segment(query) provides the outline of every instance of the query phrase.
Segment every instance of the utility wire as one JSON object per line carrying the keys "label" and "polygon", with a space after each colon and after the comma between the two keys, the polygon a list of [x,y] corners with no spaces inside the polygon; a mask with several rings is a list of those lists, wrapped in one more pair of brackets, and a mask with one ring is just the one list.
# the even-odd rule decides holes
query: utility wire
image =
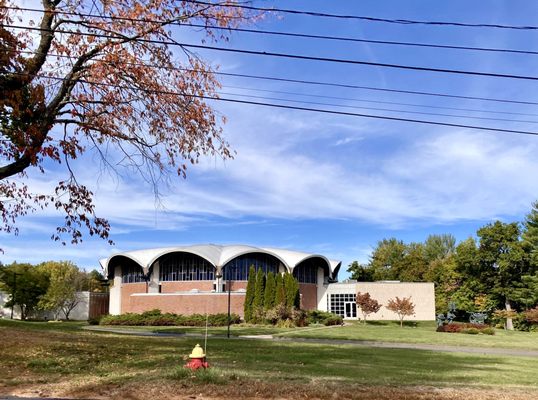
{"label": "utility wire", "polygon": [[354,102],[364,102],[380,104],[385,104],[434,109],[442,109],[459,111],[472,112],[508,115],[516,115],[537,117],[537,114],[514,112],[495,110],[474,109],[454,107],[439,106],[411,103],[406,103],[390,101],[385,101],[360,98],[354,98],[335,96],[322,95],[307,93],[292,92],[288,91],[272,90],[239,86],[229,85],[224,84],[222,87],[241,90],[290,95],[317,98],[322,98],[340,100]]}
{"label": "utility wire", "polygon": [[364,16],[336,14],[319,12],[277,8],[271,8],[250,6],[242,4],[216,3],[212,3],[203,1],[191,0],[184,0],[187,2],[202,5],[210,6],[231,7],[253,11],[270,12],[297,15],[304,15],[318,17],[341,19],[369,21],[372,22],[379,22],[395,24],[412,25],[445,26],[467,27],[476,28],[494,28],[520,30],[538,30],[538,26],[526,25],[518,26],[498,24],[472,23],[465,23],[441,21],[423,21],[403,19],[393,19]]}
{"label": "utility wire", "polygon": [[[510,74],[493,73],[477,71],[460,70],[428,67],[414,66],[398,64],[370,62],[366,61],[324,57],[319,57],[285,53],[268,52],[262,51],[219,47],[206,45],[200,45],[170,41],[138,38],[132,41],[173,46],[184,48],[201,49],[224,52],[253,55],[305,60],[357,65],[371,66],[397,69],[465,75],[478,76],[524,80],[538,81],[538,76],[530,76]],[[5,27],[30,30],[62,33],[111,39],[120,39],[111,35],[83,32],[79,32],[59,30],[54,31],[46,28],[31,27],[5,24]]]}
{"label": "utility wire", "polygon": [[[246,74],[211,71],[212,74],[229,77],[245,78],[249,79],[302,84],[314,86],[335,87],[356,90],[365,90],[383,92],[396,93],[458,99],[477,101],[524,105],[538,105],[538,102],[482,97],[457,95],[445,93],[405,90],[346,84],[330,82],[293,79],[270,76],[265,76]],[[171,67],[153,64],[124,62],[127,65],[139,65],[152,68],[182,71],[189,72],[209,72],[201,70],[187,68]],[[73,56],[47,53],[48,56],[75,60],[77,57]],[[21,51],[22,54],[43,54],[36,51]],[[529,115],[534,116],[534,114],[516,113],[503,112],[497,111],[500,113],[520,115]],[[482,112],[494,112],[490,111],[479,110]],[[411,105],[409,104],[401,103],[400,105]],[[469,109],[465,111],[475,111]],[[427,106],[431,108],[436,106]]]}
{"label": "utility wire", "polygon": [[355,109],[375,111],[383,111],[395,113],[399,113],[419,115],[438,116],[453,118],[499,121],[515,123],[527,123],[536,124],[538,121],[534,120],[518,120],[502,118],[488,117],[482,117],[461,115],[438,113],[403,110],[383,108],[369,107],[330,103],[309,101],[274,97],[240,94],[228,92],[224,92],[220,91],[218,95],[235,96],[257,99],[287,102],[334,107],[351,109]]}
{"label": "utility wire", "polygon": [[[414,119],[371,114],[367,114],[314,108],[295,106],[273,103],[244,100],[182,93],[172,91],[141,88],[137,87],[135,88],[122,85],[104,83],[80,79],[76,82],[99,86],[115,87],[121,89],[131,89],[148,93],[152,93],[186,97],[240,104],[262,106],[282,109],[286,109],[344,116],[358,117],[419,124],[460,128],[494,132],[538,136],[538,132],[532,131],[510,129],[473,125]],[[73,81],[66,78],[42,75],[37,75],[38,77],[51,79],[59,81]],[[23,73],[16,73],[20,75],[28,75]]]}
{"label": "utility wire", "polygon": [[[244,28],[224,27],[209,25],[189,23],[172,22],[170,25],[176,25],[182,27],[188,27],[227,31],[288,37],[293,37],[337,41],[360,43],[404,46],[458,50],[507,53],[533,55],[538,55],[538,51],[496,48],[437,44],[431,43],[422,43],[369,39],[322,35],[318,35],[302,33],[264,30]],[[55,13],[66,15],[71,15],[80,17],[101,18],[101,19],[148,23],[162,23],[165,21],[142,18],[132,18],[73,12],[58,10]],[[17,9],[17,10],[33,12],[44,12],[44,10],[35,8],[28,8],[4,7],[0,6],[0,8]]]}

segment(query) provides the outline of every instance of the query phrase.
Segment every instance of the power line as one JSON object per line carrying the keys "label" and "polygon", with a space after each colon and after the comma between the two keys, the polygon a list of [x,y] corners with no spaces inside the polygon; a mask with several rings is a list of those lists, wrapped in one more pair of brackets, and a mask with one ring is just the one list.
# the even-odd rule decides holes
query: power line
{"label": "power line", "polygon": [[437,113],[414,111],[392,109],[371,107],[355,106],[350,105],[329,103],[309,101],[262,96],[250,95],[225,92],[219,92],[219,95],[233,96],[237,96],[249,98],[267,100],[288,102],[305,104],[354,109],[377,111],[383,111],[397,113],[411,114],[418,115],[439,116],[453,118],[499,121],[517,123],[527,123],[536,124],[538,121],[534,120],[518,120],[502,118],[488,117],[483,117]]}
{"label": "power line", "polygon": [[526,30],[538,30],[538,26],[526,25],[521,26],[505,25],[501,24],[469,23],[450,22],[442,21],[423,21],[403,19],[393,19],[364,16],[336,14],[319,12],[297,10],[289,9],[248,6],[243,4],[212,3],[208,2],[193,0],[186,0],[186,2],[203,5],[208,5],[224,7],[231,7],[255,11],[280,13],[284,14],[303,15],[318,17],[341,19],[369,21],[395,24],[410,25],[445,26],[467,27],[476,28],[496,28],[503,29]]}
{"label": "power line", "polygon": [[[314,86],[333,87],[357,90],[365,90],[382,92],[395,93],[457,99],[511,104],[526,105],[538,105],[538,102],[519,100],[514,100],[495,98],[457,95],[445,93],[407,90],[375,87],[369,86],[355,85],[321,81],[315,81],[285,78],[272,76],[264,76],[248,74],[220,72],[218,71],[211,71],[212,74],[223,76],[243,78],[257,80],[261,80],[309,85]],[[152,68],[182,71],[189,72],[208,72],[201,70],[186,68],[171,67],[159,65],[143,63],[138,64],[129,62],[123,62],[127,65],[139,65]],[[61,58],[74,59],[78,58],[74,56],[47,53],[48,56]],[[22,54],[41,54],[41,53],[33,51],[21,51]],[[502,112],[506,114],[525,115],[535,115],[533,114]],[[492,112],[494,111],[475,110],[482,112]],[[400,105],[411,105],[409,104],[401,103]],[[428,107],[433,108],[436,106],[429,106]],[[466,111],[475,111],[466,109]]]}
{"label": "power line", "polygon": [[[480,47],[453,45],[448,45],[429,43],[405,42],[400,41],[382,40],[358,38],[300,33],[253,29],[245,28],[223,27],[211,25],[197,24],[191,23],[185,24],[177,22],[173,22],[169,24],[184,27],[189,27],[247,33],[289,37],[293,37],[348,42],[403,46],[446,49],[487,52],[494,52],[533,55],[538,55],[538,51],[526,50]],[[55,13],[82,17],[99,18],[104,19],[148,23],[163,23],[163,20],[159,20],[143,18],[132,18],[102,15],[86,13],[80,13],[58,10]],[[17,10],[35,12],[45,12],[41,9],[31,8],[1,7],[0,8],[16,9]]]}
{"label": "power line", "polygon": [[254,88],[229,85],[222,85],[225,87],[235,89],[259,92],[282,94],[318,98],[323,98],[356,102],[364,102],[380,104],[387,104],[404,106],[437,109],[442,109],[460,111],[484,113],[497,114],[502,114],[528,116],[536,117],[536,114],[534,114],[494,110],[474,109],[454,107],[440,106],[428,105],[412,103],[406,103],[390,101],[386,101],[367,99],[352,98],[346,97],[322,95],[285,91]]}
{"label": "power line", "polygon": [[[105,86],[123,89],[134,89],[143,92],[195,98],[224,102],[251,105],[270,107],[274,108],[313,112],[336,115],[366,118],[386,120],[390,121],[414,123],[418,124],[440,126],[477,130],[525,135],[538,136],[538,132],[491,127],[434,121],[413,119],[380,115],[358,113],[296,106],[236,99],[181,93],[172,91],[141,88],[134,88],[122,85],[102,83],[79,79],[77,82],[100,86]],[[59,81],[71,81],[65,78],[42,75],[38,77],[51,79]],[[20,75],[27,75],[23,73],[17,73]]]}
{"label": "power line", "polygon": [[[266,56],[282,58],[296,59],[308,61],[315,61],[357,65],[372,66],[386,68],[443,73],[501,78],[538,81],[538,76],[530,76],[510,74],[493,73],[477,71],[460,70],[428,67],[414,66],[399,64],[369,62],[369,61],[322,57],[293,54],[231,48],[224,48],[206,45],[199,45],[179,42],[137,38],[133,41],[158,44],[162,45],[177,46],[183,48],[201,49],[224,52],[262,56]],[[63,33],[111,39],[119,39],[119,37],[114,37],[109,35],[103,34],[57,30],[56,33]],[[14,28],[51,32],[50,29],[12,25],[6,25],[3,26]]]}

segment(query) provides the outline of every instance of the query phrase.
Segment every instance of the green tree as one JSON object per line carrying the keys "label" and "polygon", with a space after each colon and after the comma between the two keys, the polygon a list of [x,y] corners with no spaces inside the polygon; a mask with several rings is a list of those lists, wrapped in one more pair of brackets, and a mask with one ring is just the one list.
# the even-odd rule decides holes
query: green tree
{"label": "green tree", "polygon": [[256,273],[255,266],[251,265],[249,270],[247,287],[246,292],[244,306],[244,318],[246,322],[251,322],[253,314],[253,306],[255,295],[256,277]]}
{"label": "green tree", "polygon": [[395,279],[408,282],[420,282],[424,281],[424,276],[428,269],[428,264],[424,255],[424,245],[421,243],[413,242],[406,245],[403,259],[395,265],[394,269]]}
{"label": "green tree", "polygon": [[428,264],[428,269],[424,275],[424,280],[428,282],[434,282],[435,288],[435,297],[436,311],[445,313],[448,309],[449,302],[450,302],[460,286],[461,282],[461,274],[457,271],[455,255],[454,254],[450,254],[442,258],[435,259]]}
{"label": "green tree", "polygon": [[67,261],[63,261],[57,262],[53,261],[49,261],[36,266],[48,277],[49,283],[46,293],[41,298],[38,305],[42,309],[50,311],[54,313],[57,320],[62,312],[68,321],[71,311],[81,302],[80,292],[87,284],[87,277],[85,273],[79,270],[77,266],[71,262]]}
{"label": "green tree", "polygon": [[456,240],[454,236],[450,234],[432,234],[434,235],[429,235],[424,244],[424,256],[427,262],[429,263],[436,260],[443,259],[449,256],[455,252],[456,246]]}
{"label": "green tree", "polygon": [[[500,308],[504,308],[508,316],[513,307],[513,291],[517,286],[521,276],[529,273],[529,263],[520,238],[520,230],[517,223],[504,223],[497,221],[479,229],[477,233],[479,238],[478,259],[478,267],[474,275],[485,283],[488,290],[488,294],[496,298]],[[506,329],[513,329],[511,318],[507,317]]]}
{"label": "green tree", "polygon": [[41,270],[30,264],[25,263],[19,264],[15,263],[1,267],[0,274],[0,280],[2,289],[9,294],[10,299],[5,306],[10,307],[13,305],[19,307],[22,321],[27,319],[30,314],[36,310],[39,302],[46,292],[49,284],[48,277]]}
{"label": "green tree", "polygon": [[265,289],[264,296],[264,310],[268,310],[274,307],[275,303],[275,297],[276,285],[275,276],[273,272],[268,272],[266,279]]}
{"label": "green tree", "polygon": [[275,306],[281,305],[285,305],[286,300],[284,284],[284,275],[280,273],[277,273],[275,277],[276,284],[275,287],[275,300],[274,302]]}
{"label": "green tree", "polygon": [[527,215],[523,224],[522,241],[525,249],[529,256],[529,261],[533,270],[538,272],[538,201],[532,204],[532,208],[531,212]]}
{"label": "green tree", "polygon": [[253,311],[253,316],[258,314],[263,308],[264,302],[265,280],[265,276],[262,268],[258,269],[256,274],[255,293],[253,302],[253,306],[252,313]]}
{"label": "green tree", "polygon": [[348,267],[347,272],[351,273],[350,278],[359,281],[366,282],[370,282],[374,281],[373,272],[372,268],[366,265],[361,264],[357,261],[353,261]]}
{"label": "green tree", "polygon": [[288,273],[284,273],[284,290],[286,298],[285,302],[288,308],[292,308],[294,307],[298,309],[300,308],[300,294],[298,281],[294,278],[292,274]]}
{"label": "green tree", "polygon": [[372,268],[373,280],[395,280],[399,279],[399,271],[401,271],[406,253],[407,247],[402,241],[395,238],[390,238],[379,241],[370,258],[369,267]]}

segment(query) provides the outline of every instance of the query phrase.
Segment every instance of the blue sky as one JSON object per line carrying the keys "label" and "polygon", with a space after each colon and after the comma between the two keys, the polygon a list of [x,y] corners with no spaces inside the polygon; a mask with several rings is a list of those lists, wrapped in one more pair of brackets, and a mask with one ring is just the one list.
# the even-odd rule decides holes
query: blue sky
{"label": "blue sky", "polygon": [[[136,176],[125,173],[121,178],[99,174],[91,155],[80,159],[76,167],[81,180],[94,189],[98,214],[111,220],[113,246],[89,237],[81,245],[65,247],[48,239],[62,219],[51,209],[20,219],[20,234],[16,237],[0,233],[0,243],[5,252],[0,258],[3,263],[68,259],[87,269],[98,267],[97,260],[117,251],[182,244],[205,243],[241,243],[317,252],[342,261],[345,266],[355,259],[364,262],[379,239],[393,236],[406,241],[422,241],[431,233],[453,233],[459,241],[475,233],[477,228],[494,220],[521,221],[538,196],[538,137],[423,125],[216,102],[213,106],[229,120],[224,127],[225,136],[237,153],[234,161],[206,158],[188,170],[187,180],[173,178],[157,206],[151,188]],[[538,131],[536,107],[488,102],[314,86],[228,77],[222,79],[224,97],[261,96],[340,104],[349,108],[324,106],[320,108],[522,130]],[[396,89],[450,93],[458,95],[538,101],[538,83],[531,81],[398,70],[385,68],[284,59],[200,50],[200,55],[223,72],[260,75]],[[538,76],[538,56],[418,48],[276,37],[234,32],[225,47],[421,66]],[[406,25],[285,15],[268,17],[253,26],[258,29],[375,39],[517,49],[538,51],[538,31]],[[515,25],[538,25],[538,2],[523,1],[451,2],[411,1],[291,1],[254,1],[256,5],[385,18]],[[57,166],[47,165],[47,174],[29,173],[31,187],[49,190],[63,172]],[[420,115],[402,111],[438,113],[532,121],[516,122]],[[197,34],[178,27],[176,38],[193,44]],[[400,112],[354,109],[349,107],[396,109]],[[431,107],[465,108],[479,111],[461,111]],[[379,102],[409,103],[413,107]],[[338,97],[343,99],[319,98],[312,95]],[[291,92],[295,95],[267,91]]]}

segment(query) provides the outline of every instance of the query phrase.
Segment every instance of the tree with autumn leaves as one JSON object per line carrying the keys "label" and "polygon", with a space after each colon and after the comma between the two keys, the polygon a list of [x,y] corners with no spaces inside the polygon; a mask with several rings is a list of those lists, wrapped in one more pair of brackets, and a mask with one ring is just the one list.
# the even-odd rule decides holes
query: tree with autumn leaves
{"label": "tree with autumn leaves", "polygon": [[[185,177],[187,165],[197,163],[201,156],[212,155],[228,160],[234,153],[222,135],[221,124],[223,120],[206,102],[205,98],[216,98],[219,85],[210,65],[177,41],[178,25],[195,24],[203,26],[206,40],[227,40],[222,28],[234,27],[252,17],[232,2],[157,0],[149,2],[141,0],[99,0],[87,3],[76,0],[43,0],[35,20],[27,20],[28,10],[23,10],[16,0],[0,0],[0,154],[0,231],[18,233],[17,222],[20,216],[51,205],[61,211],[66,219],[53,235],[54,240],[80,242],[84,231],[108,240],[110,227],[107,220],[96,215],[92,189],[77,179],[75,161],[88,153],[107,171],[136,173],[153,185],[156,195],[171,174]],[[63,166],[64,176],[48,191],[37,191],[25,181],[30,170],[45,173],[51,162]]]}
{"label": "tree with autumn leaves", "polygon": [[372,298],[368,292],[364,293],[358,292],[356,295],[356,301],[357,305],[360,309],[363,315],[363,320],[366,324],[366,319],[369,314],[378,312],[382,306],[378,301]]}
{"label": "tree with autumn leaves", "polygon": [[410,297],[400,299],[397,295],[394,299],[389,299],[387,306],[387,309],[397,314],[400,321],[400,327],[403,327],[403,321],[405,317],[414,315],[415,314],[414,310],[415,306],[412,302]]}

